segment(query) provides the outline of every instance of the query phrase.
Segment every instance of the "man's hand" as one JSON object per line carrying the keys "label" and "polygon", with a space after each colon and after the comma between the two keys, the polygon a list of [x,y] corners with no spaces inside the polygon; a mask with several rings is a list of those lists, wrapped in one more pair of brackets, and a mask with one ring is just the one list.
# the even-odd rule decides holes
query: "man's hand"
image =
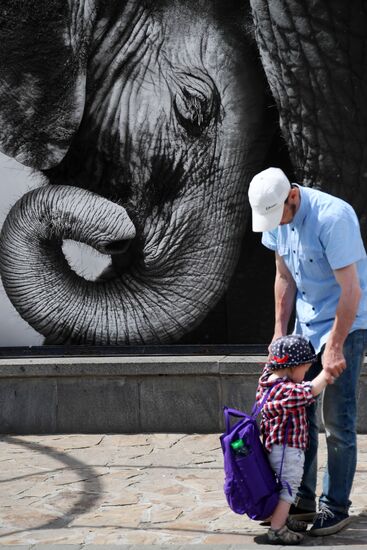
{"label": "man's hand", "polygon": [[329,349],[326,345],[324,352],[322,356],[322,365],[325,372],[326,379],[329,384],[334,382],[335,379],[343,372],[347,365],[343,353],[340,349],[336,349],[331,347]]}
{"label": "man's hand", "polygon": [[268,356],[267,360],[268,362],[272,359],[273,355],[270,351],[270,348],[273,342],[277,339],[283,336],[285,336],[285,334],[281,333],[277,333],[275,332],[271,341],[268,347]]}

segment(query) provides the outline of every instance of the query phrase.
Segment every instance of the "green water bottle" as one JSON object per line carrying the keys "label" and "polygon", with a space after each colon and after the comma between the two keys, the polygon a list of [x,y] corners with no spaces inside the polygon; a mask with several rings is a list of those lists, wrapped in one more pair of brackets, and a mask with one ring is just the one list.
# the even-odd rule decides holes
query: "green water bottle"
{"label": "green water bottle", "polygon": [[238,454],[246,456],[249,454],[249,449],[248,447],[243,440],[244,439],[237,439],[231,443],[231,446],[235,453]]}

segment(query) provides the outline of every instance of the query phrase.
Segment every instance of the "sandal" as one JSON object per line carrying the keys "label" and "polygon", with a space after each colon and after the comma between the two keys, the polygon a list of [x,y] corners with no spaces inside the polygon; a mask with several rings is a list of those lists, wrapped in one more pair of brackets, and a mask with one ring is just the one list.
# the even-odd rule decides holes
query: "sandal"
{"label": "sandal", "polygon": [[287,518],[286,524],[289,529],[297,533],[302,533],[306,532],[307,528],[308,527],[307,522],[298,520],[294,518],[290,517]]}
{"label": "sandal", "polygon": [[267,535],[269,544],[295,545],[299,544],[303,539],[304,537],[302,533],[297,533],[292,531],[288,528],[286,524],[281,528],[276,530],[271,528],[269,529]]}

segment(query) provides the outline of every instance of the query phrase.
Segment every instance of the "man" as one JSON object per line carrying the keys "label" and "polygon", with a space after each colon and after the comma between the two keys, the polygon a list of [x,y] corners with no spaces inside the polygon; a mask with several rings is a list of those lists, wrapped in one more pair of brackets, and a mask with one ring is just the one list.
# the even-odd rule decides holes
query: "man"
{"label": "man", "polygon": [[256,175],[250,183],[249,196],[253,219],[253,232],[263,232],[262,243],[275,252],[276,268],[275,287],[275,324],[273,340],[288,333],[288,324],[295,305],[296,317],[294,331],[310,339],[320,359],[309,372],[307,378],[312,380],[323,367],[329,381],[336,380],[325,389],[322,401],[322,414],[325,427],[327,446],[327,462],[323,482],[323,490],[319,500],[319,511],[316,515],[316,493],[318,428],[316,421],[316,406],[308,407],[310,444],[306,454],[304,476],[292,514],[300,519],[313,520],[309,535],[323,535],[336,533],[349,522],[348,511],[351,503],[349,499],[356,467],[356,390],[361,366],[367,346],[367,259],[360,232],[359,222],[353,208],[343,200],[317,190],[290,183],[280,168],[269,168]]}

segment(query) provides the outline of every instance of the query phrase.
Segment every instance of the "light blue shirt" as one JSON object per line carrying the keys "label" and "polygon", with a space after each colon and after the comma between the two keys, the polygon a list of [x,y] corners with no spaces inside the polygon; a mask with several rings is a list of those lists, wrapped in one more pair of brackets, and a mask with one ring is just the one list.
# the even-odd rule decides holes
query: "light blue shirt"
{"label": "light blue shirt", "polygon": [[292,223],[279,226],[274,231],[262,233],[262,242],[265,246],[277,252],[283,259],[294,279],[297,287],[296,300],[296,319],[294,333],[301,334],[310,339],[317,353],[326,342],[334,321],[341,290],[332,271],[356,263],[362,294],[355,320],[350,330],[367,329],[367,262],[366,253],[361,236],[359,222],[355,212],[349,204],[342,200],[329,194],[310,188],[299,186],[301,202]]}

